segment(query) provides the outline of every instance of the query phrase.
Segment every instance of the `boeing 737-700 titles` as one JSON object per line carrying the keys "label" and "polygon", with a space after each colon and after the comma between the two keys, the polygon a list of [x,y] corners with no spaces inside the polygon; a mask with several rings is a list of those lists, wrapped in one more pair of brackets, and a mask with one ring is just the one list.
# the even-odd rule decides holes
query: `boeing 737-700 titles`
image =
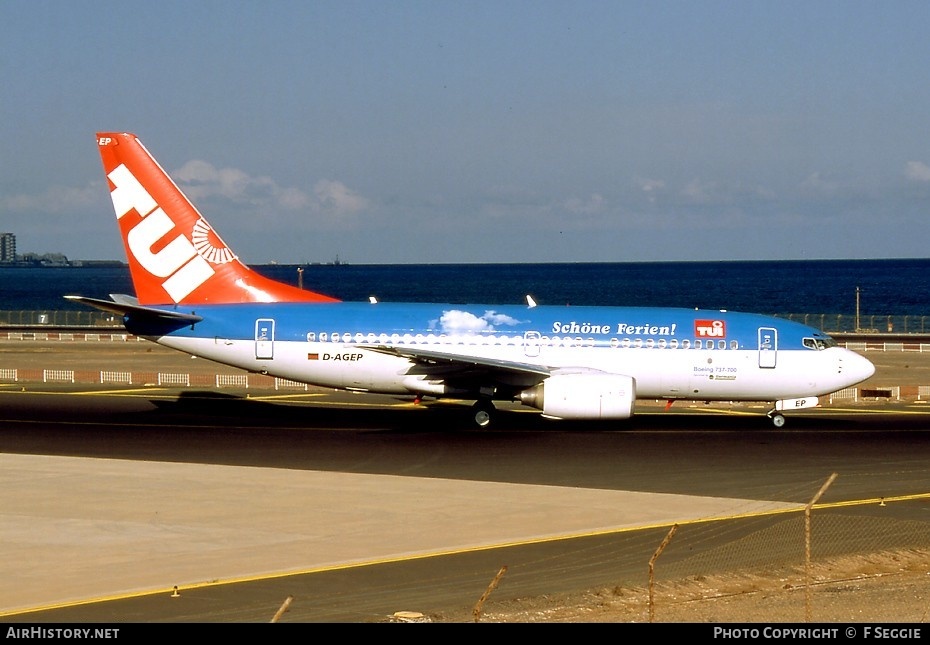
{"label": "boeing 737-700 titles", "polygon": [[269,279],[248,268],[216,233],[133,133],[97,133],[97,140],[136,295],[111,295],[112,300],[67,296],[72,299],[122,316],[126,331],[161,345],[247,371],[334,389],[474,401],[471,414],[480,427],[491,423],[495,401],[519,401],[554,419],[629,419],[638,399],[771,402],[769,415],[777,427],[784,423],[783,410],[815,406],[819,397],[855,385],[875,373],[869,360],[841,346],[822,331],[787,320],[748,313],[680,308],[539,306],[528,296],[526,305],[461,305],[420,303],[348,302]]}

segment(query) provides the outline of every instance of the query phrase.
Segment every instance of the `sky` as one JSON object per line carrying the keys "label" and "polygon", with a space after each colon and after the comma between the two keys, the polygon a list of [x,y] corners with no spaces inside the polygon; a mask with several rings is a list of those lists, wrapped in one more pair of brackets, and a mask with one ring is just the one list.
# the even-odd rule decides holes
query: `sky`
{"label": "sky", "polygon": [[801,1],[383,0],[272,1],[0,0],[0,231],[17,235],[17,252],[62,253],[72,259],[125,259],[95,142],[95,132],[134,132],[246,264],[346,261],[354,264],[673,261],[928,257],[930,248],[930,2]]}

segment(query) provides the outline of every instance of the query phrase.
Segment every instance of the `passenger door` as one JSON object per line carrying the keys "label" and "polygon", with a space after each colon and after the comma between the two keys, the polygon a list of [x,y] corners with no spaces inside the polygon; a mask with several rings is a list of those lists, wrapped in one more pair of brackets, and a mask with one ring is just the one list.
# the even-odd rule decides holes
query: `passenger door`
{"label": "passenger door", "polygon": [[760,368],[772,369],[776,367],[777,355],[777,329],[768,327],[760,327],[758,330],[758,360]]}

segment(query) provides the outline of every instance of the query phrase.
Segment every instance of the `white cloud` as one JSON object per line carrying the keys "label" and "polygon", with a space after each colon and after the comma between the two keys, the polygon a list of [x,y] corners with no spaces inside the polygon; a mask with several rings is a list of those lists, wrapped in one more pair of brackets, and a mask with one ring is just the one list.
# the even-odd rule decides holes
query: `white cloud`
{"label": "white cloud", "polygon": [[499,314],[492,310],[486,311],[482,317],[490,323],[494,325],[502,325],[513,326],[519,324],[518,320],[505,314]]}
{"label": "white cloud", "polygon": [[253,177],[240,170],[232,168],[218,168],[203,160],[191,160],[171,174],[193,202],[215,197],[262,206],[270,205],[287,211],[315,210],[339,215],[359,213],[369,207],[369,200],[352,191],[342,181],[322,180],[317,183],[312,195],[295,187],[283,187],[268,176]]}
{"label": "white cloud", "polygon": [[908,179],[921,182],[930,182],[930,166],[922,162],[916,161],[909,161],[906,165],[905,174]]}
{"label": "white cloud", "polygon": [[682,194],[691,201],[700,203],[704,203],[710,201],[710,192],[716,188],[714,184],[703,183],[697,179],[693,179],[683,189]]}
{"label": "white cloud", "polygon": [[591,214],[604,212],[607,206],[607,201],[601,194],[593,194],[586,198],[579,198],[575,197],[567,199],[564,205],[566,210],[572,213],[579,214]]}
{"label": "white cloud", "polygon": [[260,203],[270,200],[284,207],[294,199],[282,201],[281,195],[289,195],[291,190],[280,187],[270,177],[251,177],[243,171],[232,168],[218,168],[207,162],[200,160],[192,160],[183,165],[180,169],[170,173],[188,197],[194,202],[216,197],[239,202]]}
{"label": "white cloud", "polygon": [[665,189],[666,185],[665,181],[640,177],[636,177],[634,181],[637,186],[646,196],[648,202],[655,203],[657,194]]}
{"label": "white cloud", "polygon": [[304,210],[312,207],[312,200],[308,194],[296,188],[284,188],[278,193],[277,200],[283,207],[289,210]]}
{"label": "white cloud", "polygon": [[0,212],[36,212],[54,214],[71,214],[75,212],[76,207],[84,207],[99,203],[103,188],[99,184],[86,186],[82,188],[51,186],[42,193],[37,195],[31,195],[23,194],[7,196],[0,198]]}
{"label": "white cloud", "polygon": [[369,200],[353,192],[342,183],[338,181],[322,180],[316,184],[314,191],[320,205],[325,212],[337,214],[354,214],[364,210],[369,206]]}
{"label": "white cloud", "polygon": [[439,321],[431,321],[431,328],[438,326],[443,333],[460,333],[489,331],[494,331],[496,325],[517,325],[519,321],[509,316],[489,310],[479,317],[470,312],[459,310],[449,310],[444,312]]}
{"label": "white cloud", "polygon": [[836,193],[840,187],[838,182],[829,180],[822,176],[820,172],[814,172],[807,176],[801,184],[801,188],[819,194],[832,195]]}
{"label": "white cloud", "polygon": [[653,179],[637,177],[634,181],[639,188],[644,192],[651,193],[664,189],[666,185],[665,181]]}

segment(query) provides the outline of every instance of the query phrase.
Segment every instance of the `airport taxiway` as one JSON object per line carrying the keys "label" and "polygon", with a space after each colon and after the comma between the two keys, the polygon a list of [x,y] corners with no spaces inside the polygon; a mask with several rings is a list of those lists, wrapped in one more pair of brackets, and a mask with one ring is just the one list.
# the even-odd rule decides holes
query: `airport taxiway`
{"label": "airport taxiway", "polygon": [[[437,611],[470,606],[503,561],[512,564],[507,594],[555,591],[560,586],[618,579],[620,567],[608,572],[610,560],[629,557],[631,540],[643,551],[625,566],[641,566],[670,525],[796,512],[831,472],[840,472],[830,500],[861,500],[926,493],[930,417],[917,402],[908,406],[862,405],[854,409],[814,410],[790,419],[785,429],[771,429],[757,413],[696,409],[665,415],[660,407],[619,431],[585,424],[554,425],[519,407],[504,412],[502,426],[493,432],[464,431],[456,425],[457,406],[421,408],[404,401],[320,392],[212,392],[152,387],[102,389],[98,386],[6,383],[0,389],[0,574],[11,583],[0,592],[0,614],[8,621],[265,621],[288,595],[300,597],[287,614],[290,620],[371,622],[403,609]],[[895,368],[910,376],[926,369],[913,355]],[[608,547],[595,571],[578,561]],[[83,364],[115,360],[99,351],[84,355]],[[212,365],[173,354],[170,360]],[[874,379],[892,379],[882,368]]]}

